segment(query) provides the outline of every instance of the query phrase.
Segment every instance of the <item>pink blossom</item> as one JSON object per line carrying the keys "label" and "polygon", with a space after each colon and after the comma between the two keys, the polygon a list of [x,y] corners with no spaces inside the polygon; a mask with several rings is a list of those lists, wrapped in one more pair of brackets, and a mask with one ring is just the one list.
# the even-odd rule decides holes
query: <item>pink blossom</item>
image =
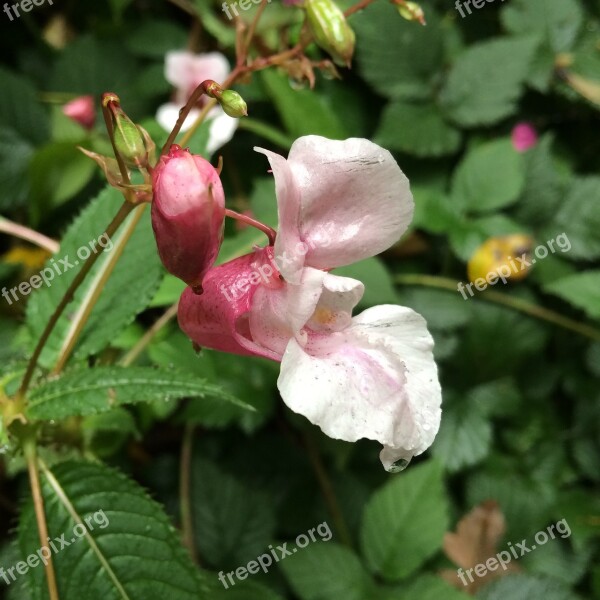
{"label": "pink blossom", "polygon": [[96,116],[95,109],[94,98],[90,95],[76,97],[62,107],[63,114],[64,114],[87,129],[92,129],[94,125]]}
{"label": "pink blossom", "polygon": [[152,224],[160,257],[167,270],[184,281],[197,291],[201,291],[203,276],[215,262],[222,241],[225,210],[224,193],[218,173],[210,163],[203,158],[173,145],[167,155],[162,157],[153,172]]}
{"label": "pink blossom", "polygon": [[[187,51],[173,51],[167,53],[165,59],[165,79],[175,87],[173,100],[159,107],[156,116],[158,122],[167,132],[172,130],[178,118],[180,109],[184,106],[196,87],[205,80],[211,79],[221,84],[229,76],[230,68],[228,62],[224,55],[218,52],[197,55]],[[215,106],[207,116],[207,121],[211,121],[207,153],[211,154],[231,139],[237,127],[237,120],[226,115],[220,106]],[[188,130],[199,116],[201,108],[208,100],[207,96],[202,96],[197,106],[191,110],[182,127],[182,131]]]}
{"label": "pink blossom", "polygon": [[537,144],[538,136],[537,131],[531,123],[525,122],[521,122],[513,128],[511,135],[513,147],[519,152],[524,152],[533,147]]}
{"label": "pink blossom", "polygon": [[180,301],[179,324],[186,334],[199,345],[237,354],[253,354],[282,362],[277,386],[287,406],[307,418],[333,438],[350,441],[366,438],[378,441],[384,445],[380,458],[388,471],[406,464],[412,457],[425,451],[431,444],[439,427],[441,393],[432,352],[433,342],[423,318],[409,308],[387,305],[370,308],[354,318],[351,314],[365,291],[360,281],[331,274],[328,270],[372,256],[393,245],[406,229],[412,217],[413,203],[408,181],[388,151],[366,140],[352,139],[341,142],[310,135],[296,140],[287,159],[265,150],[275,177],[280,228],[273,248],[256,248],[252,253],[210,270],[204,280],[204,293],[199,296],[186,289]]}

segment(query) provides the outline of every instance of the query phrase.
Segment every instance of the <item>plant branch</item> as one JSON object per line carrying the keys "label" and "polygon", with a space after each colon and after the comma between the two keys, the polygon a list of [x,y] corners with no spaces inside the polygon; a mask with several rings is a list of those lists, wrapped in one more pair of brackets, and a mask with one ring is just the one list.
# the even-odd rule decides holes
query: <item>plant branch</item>
{"label": "plant branch", "polygon": [[182,533],[184,545],[188,550],[192,558],[197,565],[200,565],[199,559],[194,541],[193,521],[191,507],[191,467],[194,432],[194,425],[187,425],[184,430],[184,434],[182,444],[180,466],[180,506]]}
{"label": "plant branch", "polygon": [[175,303],[151,326],[131,349],[127,353],[120,361],[121,366],[128,366],[132,364],[160,330],[165,326],[174,318],[177,317],[178,303]]}
{"label": "plant branch", "polygon": [[[505,306],[533,317],[545,321],[595,340],[600,341],[600,330],[588,325],[573,320],[558,313],[522,299],[513,297],[507,294],[491,290],[487,290],[475,297],[481,300]],[[418,274],[408,274],[406,275],[397,275],[394,280],[400,284],[430,287],[457,292],[458,282],[448,278]]]}
{"label": "plant branch", "polygon": [[276,231],[272,228],[249,216],[241,214],[235,211],[225,208],[225,215],[235,219],[239,221],[255,228],[263,232],[268,238],[270,247],[274,245],[276,236]]}
{"label": "plant branch", "polygon": [[[47,546],[49,536],[45,513],[43,496],[41,490],[38,469],[35,439],[27,439],[23,444],[23,449],[26,457],[29,477],[40,543],[42,547]],[[50,600],[59,600],[59,596],[58,591],[52,556],[50,555],[44,565]]]}
{"label": "plant branch", "polygon": [[60,246],[58,242],[38,232],[20,224],[11,221],[5,218],[0,216],[0,231],[27,241],[32,243],[48,251],[52,254],[58,252]]}
{"label": "plant branch", "polygon": [[90,291],[83,300],[78,310],[73,317],[59,353],[58,359],[52,372],[56,374],[62,370],[73,349],[99,298],[107,281],[112,273],[146,208],[146,203],[136,207],[132,218],[127,224],[123,232],[114,243],[114,247],[105,264],[90,285]]}
{"label": "plant branch", "polygon": [[334,521],[335,528],[343,544],[351,548],[353,546],[351,537],[333,487],[326,470],[323,464],[316,445],[311,433],[304,434],[304,442],[308,456],[314,471],[329,511]]}
{"label": "plant branch", "polygon": [[[15,399],[19,399],[24,397],[30,384],[42,351],[53,330],[68,304],[70,303],[74,296],[76,291],[98,259],[101,253],[92,253],[84,263],[81,269],[74,279],[56,308],[44,330],[29,361],[24,377]],[[129,214],[135,207],[132,203],[125,201],[103,234],[110,239]]]}

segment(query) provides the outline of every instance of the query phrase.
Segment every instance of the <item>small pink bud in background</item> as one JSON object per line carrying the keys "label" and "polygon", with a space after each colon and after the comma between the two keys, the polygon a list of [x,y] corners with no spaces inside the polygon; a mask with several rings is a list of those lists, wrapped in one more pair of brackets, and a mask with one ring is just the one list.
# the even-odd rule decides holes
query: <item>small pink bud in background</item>
{"label": "small pink bud in background", "polygon": [[538,136],[537,131],[531,123],[523,122],[516,125],[513,129],[511,135],[513,147],[519,152],[524,152],[531,148],[537,144]]}
{"label": "small pink bud in background", "polygon": [[93,96],[89,95],[76,98],[63,106],[63,113],[67,116],[87,129],[92,129],[94,125],[96,115],[96,111]]}
{"label": "small pink bud in background", "polygon": [[152,223],[160,258],[168,271],[185,282],[197,293],[202,292],[202,279],[215,262],[223,237],[223,227],[225,212],[224,192],[218,173],[208,161],[174,144],[167,155],[161,157],[153,172]]}

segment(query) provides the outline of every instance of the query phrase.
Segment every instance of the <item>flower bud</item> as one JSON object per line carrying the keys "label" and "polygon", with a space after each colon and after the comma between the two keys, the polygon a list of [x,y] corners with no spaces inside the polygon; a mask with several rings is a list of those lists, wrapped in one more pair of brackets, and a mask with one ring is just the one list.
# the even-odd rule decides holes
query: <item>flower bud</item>
{"label": "flower bud", "polygon": [[65,115],[82,126],[87,129],[92,129],[94,125],[96,114],[95,115],[94,97],[89,95],[75,98],[63,106],[62,110]]}
{"label": "flower bud", "polygon": [[247,110],[247,105],[239,93],[233,90],[227,89],[224,90],[221,86],[212,80],[207,80],[202,83],[205,93],[210,97],[216,99],[227,115],[234,118],[238,118],[248,115]]}
{"label": "flower bud", "polygon": [[309,28],[317,45],[329,53],[337,64],[350,66],[355,44],[355,35],[348,23],[343,13],[333,0],[306,0],[305,7]]}
{"label": "flower bud", "polygon": [[224,191],[218,174],[214,167],[202,157],[193,154],[174,144],[167,155],[161,157],[153,172],[152,224],[160,257],[167,270],[193,288],[196,293],[201,293],[203,277],[215,262],[223,237],[223,227],[225,212]]}
{"label": "flower bud", "polygon": [[417,21],[424,26],[426,24],[423,10],[420,5],[415,2],[408,0],[403,1],[398,3],[398,10],[400,15],[405,19],[409,21]]}
{"label": "flower bud", "polygon": [[138,127],[126,114],[121,108],[119,98],[113,94],[107,93],[103,95],[103,105],[110,110],[113,127],[113,132],[115,147],[126,163],[131,166],[143,167],[147,165],[148,159],[148,154],[145,146],[143,134]]}

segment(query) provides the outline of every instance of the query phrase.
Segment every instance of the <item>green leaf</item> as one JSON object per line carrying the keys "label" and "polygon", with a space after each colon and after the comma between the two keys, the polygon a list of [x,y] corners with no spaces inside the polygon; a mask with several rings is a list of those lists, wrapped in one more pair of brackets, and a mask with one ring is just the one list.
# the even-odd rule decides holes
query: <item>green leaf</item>
{"label": "green leaf", "polygon": [[452,186],[452,198],[457,207],[465,211],[480,212],[486,212],[503,208],[515,202],[521,193],[525,182],[523,156],[514,149],[509,139],[498,139],[478,146],[468,152],[455,171]]}
{"label": "green leaf", "polygon": [[565,232],[572,246],[565,254],[565,258],[572,260],[585,260],[589,261],[600,258],[600,237],[597,233],[600,229],[600,177],[593,176],[579,178],[574,181],[566,197],[562,202],[552,222],[543,233],[547,235],[546,240],[556,236],[557,232]]}
{"label": "green leaf", "polygon": [[573,305],[584,310],[589,317],[593,318],[600,319],[600,270],[595,270],[571,275],[553,282],[543,287],[546,292],[556,295]]}
{"label": "green leaf", "polygon": [[168,51],[176,50],[185,48],[187,43],[187,35],[185,30],[175,23],[167,21],[150,19],[136,24],[136,26],[128,35],[126,39],[126,43],[128,47],[134,54],[145,57],[158,58],[162,60]]}
{"label": "green leaf", "polygon": [[35,153],[30,164],[31,184],[30,213],[33,221],[38,222],[43,215],[73,197],[90,181],[96,170],[95,163],[78,150],[71,141],[57,142],[46,145]]}
{"label": "green leaf", "polygon": [[2,93],[0,97],[0,125],[8,127],[22,139],[33,144],[39,144],[47,139],[49,132],[49,120],[48,115],[37,99],[36,91],[30,83],[23,77],[16,75],[0,66],[0,79],[2,83]]}
{"label": "green leaf", "polygon": [[420,27],[399,17],[396,7],[383,2],[370,5],[369,9],[350,19],[350,23],[355,30],[357,39],[356,56],[359,74],[380,94],[390,97],[408,99],[421,99],[430,97],[437,74],[443,63],[443,44],[444,26],[434,11],[428,7],[427,13],[428,27]]}
{"label": "green leaf", "polygon": [[369,589],[372,584],[369,576],[357,556],[350,549],[330,541],[312,544],[303,549],[293,549],[294,555],[281,563],[281,568],[295,593],[303,600],[360,600],[367,598]]}
{"label": "green leaf", "polygon": [[211,591],[210,600],[284,600],[284,598],[269,588],[265,586],[252,581],[244,581],[242,582],[236,581],[235,587],[232,587],[228,579],[226,579],[227,589],[223,586]]}
{"label": "green leaf", "polygon": [[421,576],[408,586],[390,590],[389,596],[384,594],[380,600],[437,600],[441,599],[446,600],[468,600],[472,597],[454,588],[437,576],[426,574]]}
{"label": "green leaf", "polygon": [[461,143],[461,132],[445,121],[437,106],[433,104],[411,104],[400,100],[387,105],[384,111],[375,136],[375,142],[391,150],[401,151],[419,157],[439,157],[457,152]]}
{"label": "green leaf", "polygon": [[395,476],[372,496],[365,509],[361,531],[362,548],[368,565],[372,572],[379,574],[387,581],[395,581],[405,578],[418,569],[421,564],[441,548],[443,536],[448,527],[447,502],[443,485],[441,468],[437,462],[430,462],[409,468],[400,474]]}
{"label": "green leaf", "polygon": [[[126,227],[136,215],[132,213],[109,242],[103,237],[101,241],[105,248],[88,276],[75,294],[75,298],[59,321],[41,356],[41,365],[48,367],[55,362],[70,331],[72,317],[92,295],[108,267],[117,259],[116,266],[102,288],[102,292],[82,332],[75,350],[75,356],[83,357],[100,351],[148,305],[164,273],[158,257],[151,227],[149,211],[145,211],[136,227],[121,256],[116,253]],[[27,306],[27,324],[34,340],[38,339],[55,308],[79,270],[93,242],[100,251],[103,247],[98,242],[102,232],[117,212],[123,201],[121,194],[112,188],[106,188],[96,199],[89,204],[69,228],[62,241],[59,253],[47,263],[44,269],[50,284],[34,291]]]}
{"label": "green leaf", "polygon": [[175,371],[156,370],[150,367],[98,367],[94,368],[70,371],[61,377],[42,384],[29,393],[28,415],[33,419],[61,419],[76,415],[90,415],[108,411],[115,406],[131,403],[144,402],[170,401],[185,397],[201,398],[209,396],[236,403],[242,406],[248,407],[220,388],[194,376]]}
{"label": "green leaf", "polygon": [[425,318],[430,329],[442,330],[455,329],[468,322],[470,314],[470,310],[461,295],[454,291],[406,287],[399,293],[399,302],[403,305],[413,309]]}
{"label": "green leaf", "polygon": [[529,34],[537,31],[542,35],[545,41],[555,54],[571,50],[583,23],[584,17],[580,3],[576,0],[514,0],[503,8],[501,15],[503,24],[508,31],[514,34]]}
{"label": "green leaf", "polygon": [[269,553],[268,547],[274,533],[275,522],[274,509],[269,504],[265,495],[257,490],[247,488],[232,476],[223,472],[215,465],[197,457],[193,463],[191,487],[192,503],[192,515],[197,545],[201,554],[211,565],[221,568],[236,568],[264,553]]}
{"label": "green leaf", "polygon": [[25,203],[29,190],[29,183],[28,174],[29,164],[34,152],[34,146],[25,138],[9,126],[0,123],[0,187],[3,192],[0,198],[0,210],[9,210]]}
{"label": "green leaf", "polygon": [[432,448],[432,452],[445,467],[448,472],[453,473],[480,462],[489,454],[492,438],[492,431],[491,424],[479,407],[468,402],[458,401],[445,407],[441,425]]}
{"label": "green leaf", "polygon": [[[183,549],[179,537],[160,506],[148,497],[144,490],[117,471],[96,463],[68,462],[56,466],[52,472],[44,470],[41,477],[45,511],[50,537],[56,540],[63,535],[68,545],[52,557],[61,600],[79,600],[83,598],[148,599],[196,600],[208,598],[201,575]],[[33,507],[30,502],[23,512],[19,526],[19,541],[22,557],[35,556],[40,544]],[[41,564],[35,568],[30,568],[26,574],[33,600],[42,600],[47,597],[44,568]],[[55,547],[60,548],[59,542],[55,540]]]}
{"label": "green leaf", "polygon": [[497,39],[481,42],[471,46],[461,54],[453,66],[441,95],[441,99],[448,116],[461,125],[468,127],[493,124],[516,112],[518,102],[538,40],[529,39]]}
{"label": "green leaf", "polygon": [[536,598],[547,600],[578,600],[578,597],[572,593],[564,586],[554,579],[548,578],[539,578],[524,574],[515,574],[500,578],[486,586],[477,594],[477,598],[483,600],[504,600],[509,597],[512,600],[530,600]]}
{"label": "green leaf", "polygon": [[327,98],[309,89],[294,90],[290,85],[287,78],[271,69],[261,72],[261,79],[282,120],[291,136],[295,138],[305,135],[315,134],[334,139],[344,139],[348,136],[336,113],[339,108],[331,105]]}

